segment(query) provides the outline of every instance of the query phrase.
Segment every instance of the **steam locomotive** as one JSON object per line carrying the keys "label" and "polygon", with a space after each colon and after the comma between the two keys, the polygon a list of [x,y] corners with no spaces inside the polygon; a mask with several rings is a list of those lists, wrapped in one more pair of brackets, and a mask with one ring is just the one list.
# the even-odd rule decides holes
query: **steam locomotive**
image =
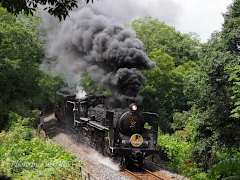
{"label": "steam locomotive", "polygon": [[158,115],[150,112],[139,113],[137,104],[128,99],[124,100],[126,105],[124,108],[122,101],[115,97],[108,97],[98,94],[88,94],[81,98],[77,98],[76,93],[77,93],[76,88],[70,87],[65,87],[56,92],[55,114],[59,122],[65,127],[71,128],[74,132],[78,140],[85,142],[102,153],[118,160],[122,166],[127,166],[130,162],[142,166],[143,164],[143,160],[148,156],[158,152],[157,146],[158,126]]}

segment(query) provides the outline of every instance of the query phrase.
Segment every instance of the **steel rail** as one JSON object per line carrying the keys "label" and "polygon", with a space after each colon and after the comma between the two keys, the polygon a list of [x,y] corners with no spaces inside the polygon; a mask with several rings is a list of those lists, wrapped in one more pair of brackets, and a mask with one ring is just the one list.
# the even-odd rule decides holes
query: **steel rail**
{"label": "steel rail", "polygon": [[[126,172],[132,176],[134,176],[134,178],[141,180],[147,179],[146,178],[147,175],[148,177],[149,178],[148,174],[149,175],[154,177],[155,180],[155,178],[159,180],[165,180],[165,179],[159,176],[144,168],[140,169],[144,171],[142,172],[135,172],[137,173],[127,170],[129,169],[122,168],[121,172],[122,171],[125,171]],[[141,174],[143,175],[139,176],[139,173],[143,173],[146,172],[146,174]],[[141,177],[142,176],[144,177]]]}

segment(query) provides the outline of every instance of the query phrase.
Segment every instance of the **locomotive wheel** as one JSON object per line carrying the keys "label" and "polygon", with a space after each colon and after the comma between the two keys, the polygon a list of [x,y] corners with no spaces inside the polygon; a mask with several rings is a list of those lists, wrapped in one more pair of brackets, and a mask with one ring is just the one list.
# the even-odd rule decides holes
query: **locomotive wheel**
{"label": "locomotive wheel", "polygon": [[91,149],[96,149],[97,146],[96,143],[92,137],[89,142],[89,147],[93,148]]}
{"label": "locomotive wheel", "polygon": [[101,148],[100,150],[100,144],[98,139],[97,134],[94,134],[92,137],[92,148],[99,152],[100,152]]}
{"label": "locomotive wheel", "polygon": [[121,156],[121,165],[124,169],[125,168],[128,166],[129,160],[128,158],[123,156],[122,158]]}
{"label": "locomotive wheel", "polygon": [[103,155],[107,155],[105,144],[103,137],[100,142],[101,154]]}
{"label": "locomotive wheel", "polygon": [[61,123],[62,124],[60,119],[55,112],[55,118],[57,121],[58,126],[61,127]]}
{"label": "locomotive wheel", "polygon": [[143,168],[143,159],[139,160],[137,165],[141,168]]}
{"label": "locomotive wheel", "polygon": [[99,152],[101,151],[100,145],[98,141],[95,141],[94,144],[94,149]]}
{"label": "locomotive wheel", "polygon": [[74,140],[77,141],[78,141],[79,137],[79,134],[75,133],[77,134],[74,134]]}
{"label": "locomotive wheel", "polygon": [[104,156],[108,156],[106,155],[110,154],[109,149],[108,151],[108,146],[105,144],[103,144],[103,148],[102,151]]}
{"label": "locomotive wheel", "polygon": [[74,137],[75,141],[79,142],[78,141],[80,136],[80,131],[79,130],[75,130]]}

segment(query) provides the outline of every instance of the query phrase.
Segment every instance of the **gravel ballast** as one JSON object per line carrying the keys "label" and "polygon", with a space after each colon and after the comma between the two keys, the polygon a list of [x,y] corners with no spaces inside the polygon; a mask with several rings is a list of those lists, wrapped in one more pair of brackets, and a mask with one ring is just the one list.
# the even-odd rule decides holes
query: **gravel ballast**
{"label": "gravel ballast", "polygon": [[[48,137],[53,140],[53,142],[65,148],[65,150],[71,153],[76,156],[76,160],[85,164],[84,169],[88,171],[91,175],[95,176],[98,180],[131,180],[121,173],[119,165],[112,161],[109,157],[105,157],[93,149],[88,147],[83,144],[79,142],[75,141],[74,137],[69,131],[65,130],[59,126],[53,114],[44,118],[44,122],[43,129]],[[154,166],[153,169],[160,171],[170,178],[178,180],[188,180],[182,176],[166,170],[162,168],[158,165],[151,164],[150,166]]]}

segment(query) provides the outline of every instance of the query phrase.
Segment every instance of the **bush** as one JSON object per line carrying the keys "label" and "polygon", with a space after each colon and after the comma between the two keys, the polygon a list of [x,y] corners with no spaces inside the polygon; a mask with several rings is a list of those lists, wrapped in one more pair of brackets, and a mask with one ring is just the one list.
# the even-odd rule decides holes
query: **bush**
{"label": "bush", "polygon": [[240,155],[239,148],[230,148],[232,149],[227,149],[225,153],[218,153],[219,158],[223,159],[218,163],[213,166],[208,172],[208,178],[211,179],[221,179],[225,180],[230,179],[234,180],[235,179],[240,179],[240,168],[239,170],[240,164]]}
{"label": "bush", "polygon": [[27,179],[70,179],[77,178],[77,173],[76,169],[74,169],[73,165],[75,157],[71,154],[63,150],[61,146],[53,145],[52,144],[48,145],[33,138],[31,141],[24,140],[24,141],[6,146],[0,146],[0,173],[4,175],[10,176],[14,178]]}
{"label": "bush", "polygon": [[195,143],[191,142],[191,131],[192,131],[190,127],[189,126],[181,130],[179,130],[175,132],[175,133],[171,135],[167,134],[160,134],[158,138],[158,144],[160,151],[160,153],[167,155],[167,162],[165,157],[164,156],[165,160],[166,167],[178,173],[188,177],[195,180],[202,180],[206,179],[206,174],[200,172],[195,161],[195,158],[193,152]]}
{"label": "bush", "polygon": [[10,113],[9,118],[10,116],[11,122],[10,120],[8,131],[2,131],[0,134],[0,176],[6,176],[18,179],[78,179],[78,174],[77,170],[73,167],[75,156],[63,150],[63,148],[59,146],[52,144],[47,144],[36,139],[35,136],[35,130],[32,126],[34,118],[23,118],[19,116],[15,113]]}
{"label": "bush", "polygon": [[160,150],[164,151],[164,153],[166,153],[169,160],[169,162],[167,162],[167,168],[169,168],[179,173],[180,172],[184,171],[188,167],[192,167],[194,166],[192,160],[192,145],[189,143],[185,141],[177,141],[175,135],[164,134],[166,135],[161,135],[160,134],[158,143]]}

